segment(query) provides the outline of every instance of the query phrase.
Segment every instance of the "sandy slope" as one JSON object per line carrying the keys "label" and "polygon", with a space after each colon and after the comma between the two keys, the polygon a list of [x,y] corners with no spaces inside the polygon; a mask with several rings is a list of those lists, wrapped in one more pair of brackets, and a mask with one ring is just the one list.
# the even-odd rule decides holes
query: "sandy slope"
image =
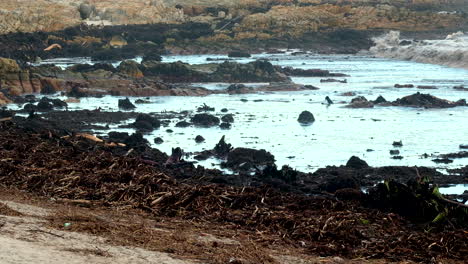
{"label": "sandy slope", "polygon": [[172,264],[188,264],[192,262],[175,259],[164,253],[149,251],[143,249],[137,248],[113,246],[106,243],[105,239],[98,237],[79,233],[54,230],[45,227],[45,220],[40,219],[48,214],[48,210],[42,208],[9,201],[2,201],[2,203],[15,210],[29,216],[8,216],[0,215],[0,263],[4,264],[11,263],[35,263],[60,264],[67,263],[71,264],[86,263],[149,263]]}

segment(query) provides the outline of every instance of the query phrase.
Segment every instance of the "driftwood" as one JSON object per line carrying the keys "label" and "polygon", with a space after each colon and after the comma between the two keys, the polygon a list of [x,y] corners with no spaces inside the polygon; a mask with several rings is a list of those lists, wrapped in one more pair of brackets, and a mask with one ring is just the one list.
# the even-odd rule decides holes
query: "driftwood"
{"label": "driftwood", "polygon": [[53,44],[48,47],[43,50],[45,51],[50,51],[54,49],[62,49],[62,46],[59,44]]}

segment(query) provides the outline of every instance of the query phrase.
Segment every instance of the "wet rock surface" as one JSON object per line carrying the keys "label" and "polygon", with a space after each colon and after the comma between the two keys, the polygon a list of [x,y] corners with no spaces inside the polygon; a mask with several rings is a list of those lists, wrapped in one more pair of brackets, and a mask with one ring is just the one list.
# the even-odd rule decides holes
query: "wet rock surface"
{"label": "wet rock surface", "polygon": [[316,121],[312,113],[308,111],[302,111],[297,120],[299,123],[304,124],[310,124]]}
{"label": "wet rock surface", "polygon": [[119,99],[118,103],[118,107],[123,109],[126,110],[131,110],[136,108],[136,106],[132,103],[131,102],[129,99],[130,98],[125,98],[127,99]]}
{"label": "wet rock surface", "polygon": [[134,127],[138,129],[138,130],[147,131],[151,131],[160,127],[161,126],[161,122],[156,118],[148,114],[138,114],[135,121],[132,125]]}
{"label": "wet rock surface", "polygon": [[233,148],[227,155],[227,159],[225,165],[227,167],[235,170],[239,170],[248,171],[255,167],[269,164],[273,164],[275,160],[272,154],[264,150],[258,150],[246,148]]}
{"label": "wet rock surface", "polygon": [[454,102],[443,99],[438,98],[429,94],[422,94],[418,92],[418,93],[408,96],[404,97],[393,102],[393,105],[402,106],[416,107],[433,108],[446,108],[460,106],[467,106],[466,102],[464,99]]}
{"label": "wet rock surface", "polygon": [[380,95],[375,101],[368,101],[365,97],[361,96],[355,97],[346,107],[353,108],[371,108],[378,104],[378,105],[383,106],[394,106],[411,107],[434,108],[450,108],[460,106],[467,106],[465,99],[461,99],[455,102],[444,99],[438,98],[432,95],[428,94],[424,94],[417,92],[415,94],[403,97],[396,100],[392,102],[388,102]]}
{"label": "wet rock surface", "polygon": [[208,127],[215,126],[220,124],[220,120],[218,117],[208,114],[202,113],[204,114],[196,114],[191,118],[191,122],[196,125],[199,126]]}

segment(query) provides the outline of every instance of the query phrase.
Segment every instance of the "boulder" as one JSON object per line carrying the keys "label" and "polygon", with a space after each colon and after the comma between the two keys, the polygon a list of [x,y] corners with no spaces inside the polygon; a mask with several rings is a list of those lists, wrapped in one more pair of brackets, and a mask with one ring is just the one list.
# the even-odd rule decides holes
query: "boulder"
{"label": "boulder", "polygon": [[223,116],[222,115],[221,119],[223,122],[228,123],[232,123],[234,122],[234,118],[232,114],[227,114]]}
{"label": "boulder", "polygon": [[229,62],[227,61],[218,65],[215,71],[209,75],[209,80],[212,82],[281,82],[285,82],[290,81],[290,78],[276,68],[269,62],[265,60],[258,60],[246,64],[242,64],[235,62]]}
{"label": "boulder", "polygon": [[188,127],[192,124],[186,121],[179,121],[181,122],[176,123],[175,127],[179,127],[183,128]]}
{"label": "boulder", "polygon": [[220,157],[224,157],[233,149],[232,145],[225,142],[225,136],[222,136],[222,137],[218,143],[215,146],[213,150],[216,156]]}
{"label": "boulder", "polygon": [[119,73],[133,78],[140,78],[144,77],[143,73],[142,72],[139,68],[139,64],[136,62],[132,60],[128,60],[121,62],[121,63],[117,69]]}
{"label": "boulder", "polygon": [[302,124],[310,124],[314,122],[315,120],[315,119],[312,113],[308,111],[304,111],[299,115],[298,120],[298,122]]}
{"label": "boulder", "polygon": [[350,104],[345,107],[354,108],[370,108],[374,107],[374,103],[370,101],[369,101],[363,96],[359,96],[352,99]]}
{"label": "boulder", "polygon": [[429,94],[422,94],[418,92],[415,94],[411,95],[401,98],[400,98],[393,102],[393,105],[400,106],[418,107],[431,108],[447,108],[459,106],[467,106],[466,100],[462,99],[456,102],[438,98]]}
{"label": "boulder", "polygon": [[148,114],[139,114],[136,119],[132,126],[140,130],[149,131],[151,131],[160,127],[161,125],[160,121],[156,118]]}
{"label": "boulder", "polygon": [[376,98],[377,99],[373,101],[374,104],[378,104],[385,103],[388,101],[382,96],[380,95]]}
{"label": "boulder", "polygon": [[126,132],[118,132],[112,131],[108,133],[108,140],[112,142],[123,143],[129,138],[129,134]]}
{"label": "boulder", "polygon": [[369,167],[367,163],[363,160],[355,156],[352,156],[348,161],[346,165],[346,167],[357,169],[362,169],[367,168]]}
{"label": "boulder", "polygon": [[118,107],[126,110],[131,110],[136,108],[136,106],[132,103],[131,102],[128,98],[124,99],[119,99],[118,102]]}
{"label": "boulder", "polygon": [[165,141],[160,137],[156,137],[154,140],[154,143],[157,144],[161,144]]}
{"label": "boulder", "polygon": [[204,139],[201,135],[197,135],[195,138],[195,142],[197,143],[201,143],[205,141],[205,137]]}
{"label": "boulder", "polygon": [[145,148],[149,146],[149,142],[144,138],[142,134],[137,132],[131,135],[125,140],[124,144],[128,146],[130,148]]}
{"label": "boulder", "polygon": [[274,156],[270,153],[264,150],[258,150],[246,148],[235,148],[229,152],[227,156],[226,167],[231,168],[237,170],[239,169],[244,170],[248,170],[256,166],[260,166],[269,164],[273,164],[275,161]]}
{"label": "boulder", "polygon": [[196,125],[199,126],[209,127],[219,125],[220,123],[220,119],[217,117],[209,114],[203,113],[201,114],[196,114],[191,118],[191,122]]}
{"label": "boulder", "polygon": [[229,123],[224,122],[222,123],[218,126],[222,129],[230,129],[231,128],[231,124]]}

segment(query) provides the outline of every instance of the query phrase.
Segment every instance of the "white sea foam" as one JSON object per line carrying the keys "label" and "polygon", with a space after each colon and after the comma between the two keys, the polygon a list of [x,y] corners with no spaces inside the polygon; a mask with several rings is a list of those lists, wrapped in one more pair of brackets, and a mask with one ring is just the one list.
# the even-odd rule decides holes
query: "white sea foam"
{"label": "white sea foam", "polygon": [[391,58],[405,60],[410,60],[418,62],[444,65],[454,67],[468,68],[468,35],[462,32],[458,32],[453,34],[448,35],[444,40],[425,40],[421,41],[405,39],[400,39],[400,32],[396,31],[390,31],[388,34],[373,38],[375,45],[370,49],[370,53],[378,57]]}

